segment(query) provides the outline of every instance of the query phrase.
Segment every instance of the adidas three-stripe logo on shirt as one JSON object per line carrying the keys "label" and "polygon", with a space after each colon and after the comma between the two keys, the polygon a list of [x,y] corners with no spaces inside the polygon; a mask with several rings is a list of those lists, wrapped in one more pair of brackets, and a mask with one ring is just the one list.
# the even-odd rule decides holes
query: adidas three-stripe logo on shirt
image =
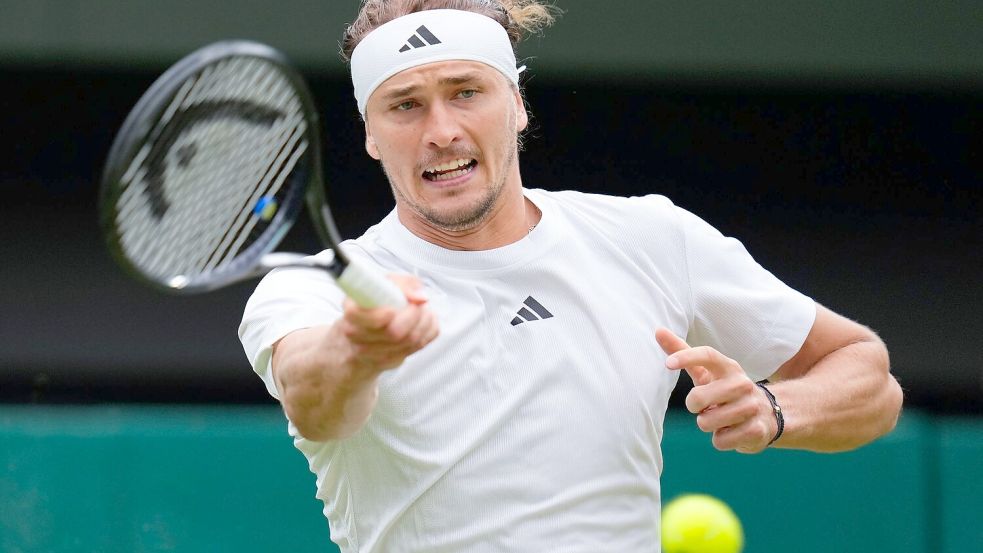
{"label": "adidas three-stripe logo on shirt", "polygon": [[553,317],[553,314],[550,312],[541,304],[530,295],[523,303],[523,305],[518,311],[516,317],[511,320],[511,325],[514,326],[527,322],[545,319]]}

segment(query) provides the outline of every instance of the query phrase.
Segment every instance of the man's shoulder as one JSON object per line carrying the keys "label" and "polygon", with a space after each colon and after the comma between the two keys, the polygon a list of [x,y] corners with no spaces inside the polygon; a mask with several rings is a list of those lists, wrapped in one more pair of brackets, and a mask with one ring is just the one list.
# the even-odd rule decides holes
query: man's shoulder
{"label": "man's shoulder", "polygon": [[606,220],[628,224],[633,221],[643,221],[675,219],[675,205],[663,195],[653,194],[638,196],[620,196],[571,190],[554,191],[536,190],[533,199],[540,197],[554,204],[558,209],[571,215]]}
{"label": "man's shoulder", "polygon": [[533,200],[543,198],[545,212],[549,209],[563,225],[565,232],[582,237],[598,247],[612,247],[633,256],[674,257],[682,254],[679,250],[684,243],[684,219],[677,208],[667,197],[655,194],[631,197],[573,191],[545,192],[541,197],[532,196]]}

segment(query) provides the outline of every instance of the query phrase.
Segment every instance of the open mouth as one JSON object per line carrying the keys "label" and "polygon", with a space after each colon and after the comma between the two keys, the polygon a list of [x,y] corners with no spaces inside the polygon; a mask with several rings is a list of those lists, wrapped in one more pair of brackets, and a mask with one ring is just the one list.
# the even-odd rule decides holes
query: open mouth
{"label": "open mouth", "polygon": [[450,180],[466,175],[476,167],[477,161],[474,159],[461,158],[440,164],[425,170],[422,175],[424,179],[433,182],[438,182]]}

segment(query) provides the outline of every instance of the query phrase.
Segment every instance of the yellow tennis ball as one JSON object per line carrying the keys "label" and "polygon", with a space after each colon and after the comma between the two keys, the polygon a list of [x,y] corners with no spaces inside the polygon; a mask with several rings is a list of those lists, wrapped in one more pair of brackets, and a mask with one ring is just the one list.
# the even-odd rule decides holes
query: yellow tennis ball
{"label": "yellow tennis ball", "polygon": [[712,496],[701,494],[687,494],[675,498],[663,508],[661,522],[662,547],[663,553],[738,553],[743,550],[744,540],[742,525],[734,512],[727,504]]}

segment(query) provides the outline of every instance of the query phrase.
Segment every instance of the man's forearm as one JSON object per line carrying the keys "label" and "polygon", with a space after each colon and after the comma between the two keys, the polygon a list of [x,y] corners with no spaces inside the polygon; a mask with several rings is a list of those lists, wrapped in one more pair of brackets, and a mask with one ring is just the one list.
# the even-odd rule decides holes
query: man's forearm
{"label": "man's forearm", "polygon": [[785,420],[785,433],[773,446],[827,452],[845,451],[859,447],[891,431],[896,424],[901,408],[903,396],[902,390],[890,372],[887,350],[875,335],[868,339],[850,344],[830,353],[817,362],[803,375],[768,385],[781,405]]}
{"label": "man's forearm", "polygon": [[341,334],[337,325],[301,329],[282,339],[276,346],[274,357],[274,375],[285,412],[301,434],[307,439],[322,441],[346,437],[357,431],[368,418],[376,402],[378,372],[356,366],[349,344]]}

